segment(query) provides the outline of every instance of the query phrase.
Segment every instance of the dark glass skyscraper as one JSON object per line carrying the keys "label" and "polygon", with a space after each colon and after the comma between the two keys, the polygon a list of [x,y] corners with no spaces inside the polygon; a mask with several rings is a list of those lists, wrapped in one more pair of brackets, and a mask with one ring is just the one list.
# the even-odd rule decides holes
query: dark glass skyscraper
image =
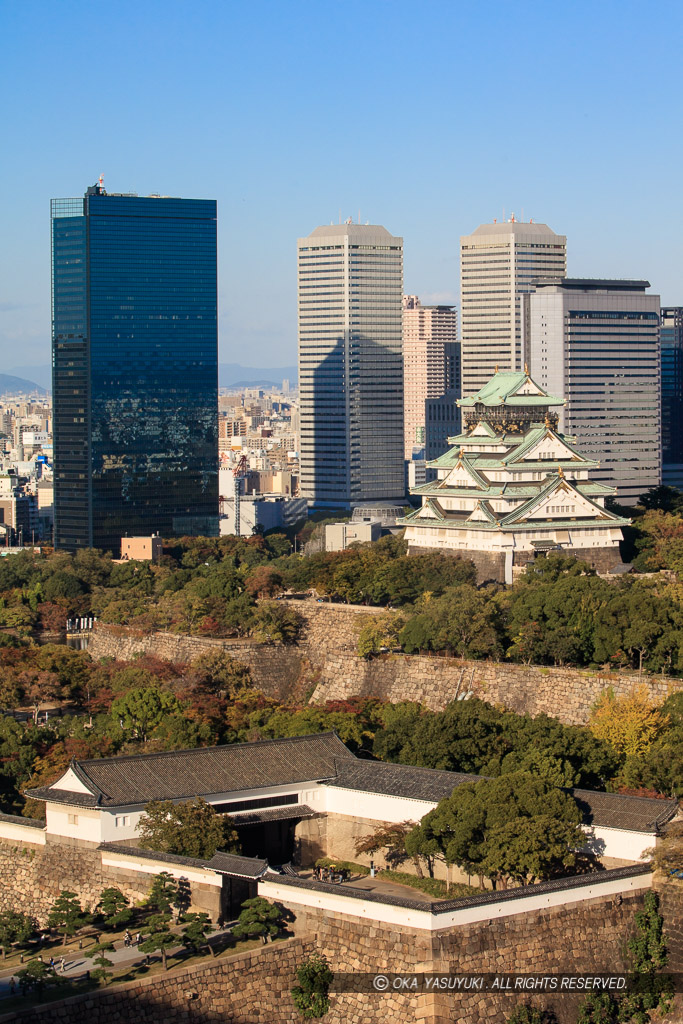
{"label": "dark glass skyscraper", "polygon": [[683,307],[667,307],[661,310],[660,329],[661,351],[662,396],[662,483],[683,489]]}
{"label": "dark glass skyscraper", "polygon": [[52,325],[55,489],[55,546],[69,550],[92,546],[118,553],[121,536],[159,532],[165,536],[218,534],[217,407],[217,254],[215,201],[107,194],[100,185],[89,188],[84,198],[52,200]]}

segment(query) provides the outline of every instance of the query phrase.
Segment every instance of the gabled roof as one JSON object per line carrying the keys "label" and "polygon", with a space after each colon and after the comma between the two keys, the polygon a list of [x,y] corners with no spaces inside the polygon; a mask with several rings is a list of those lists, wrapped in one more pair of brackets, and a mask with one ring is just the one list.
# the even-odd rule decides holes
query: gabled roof
{"label": "gabled roof", "polygon": [[529,519],[534,511],[547,500],[559,489],[573,495],[578,501],[588,503],[589,511],[597,513],[600,519],[612,521],[616,524],[627,523],[629,520],[622,519],[618,516],[593,502],[590,498],[580,492],[570,481],[566,480],[560,471],[551,477],[547,485],[540,490],[537,494],[522,505],[514,509],[500,521],[503,526],[516,525],[522,520]]}
{"label": "gabled roof", "polygon": [[474,396],[458,400],[458,406],[468,408],[479,404],[489,407],[495,407],[505,405],[517,407],[527,407],[559,405],[565,405],[564,399],[549,395],[525,372],[506,371],[496,373]]}
{"label": "gabled roof", "polygon": [[461,449],[457,454],[457,459],[448,476],[438,482],[438,488],[445,488],[457,486],[449,482],[450,478],[460,470],[481,489],[488,490],[489,486],[489,482],[476,470],[471,459],[467,457]]}
{"label": "gabled roof", "polygon": [[569,454],[569,458],[553,457],[553,462],[573,463],[578,462],[582,463],[582,468],[595,467],[597,463],[589,461],[571,445],[567,441],[565,437],[549,427],[531,429],[520,444],[503,457],[502,461],[508,465],[524,460],[527,453],[532,450],[534,446],[545,439],[556,441],[561,447],[566,449]]}
{"label": "gabled roof", "polygon": [[494,524],[498,524],[498,518],[493,511],[488,501],[484,500],[479,500],[471,514],[468,518],[468,522],[481,522],[483,521]]}
{"label": "gabled roof", "polygon": [[334,732],[315,735],[207,748],[78,761],[72,763],[71,768],[93,796],[46,787],[26,793],[37,799],[84,806],[112,807],[143,804],[153,800],[175,800],[291,784],[335,777],[338,764],[354,757]]}

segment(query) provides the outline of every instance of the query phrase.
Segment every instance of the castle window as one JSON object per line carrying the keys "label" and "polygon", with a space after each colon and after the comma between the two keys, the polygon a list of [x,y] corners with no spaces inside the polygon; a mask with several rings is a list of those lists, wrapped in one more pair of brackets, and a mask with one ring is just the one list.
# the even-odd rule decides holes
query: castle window
{"label": "castle window", "polygon": [[115,827],[126,827],[130,825],[130,817],[127,815],[120,816],[115,816]]}
{"label": "castle window", "polygon": [[73,825],[78,825],[78,814],[72,813],[68,813],[67,818],[68,824]]}

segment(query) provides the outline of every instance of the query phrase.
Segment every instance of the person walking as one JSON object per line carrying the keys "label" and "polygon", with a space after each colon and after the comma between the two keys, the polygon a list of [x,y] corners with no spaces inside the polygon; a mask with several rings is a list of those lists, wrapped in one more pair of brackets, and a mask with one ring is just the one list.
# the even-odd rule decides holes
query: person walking
{"label": "person walking", "polygon": [[138,931],[135,937],[134,944],[138,947],[142,941],[142,936],[140,932]]}
{"label": "person walking", "polygon": [[129,931],[126,929],[124,936],[124,945],[127,949],[132,943],[132,937]]}
{"label": "person walking", "polygon": [[62,955],[59,964],[59,971],[62,973],[66,972],[65,971],[65,957],[66,956]]}

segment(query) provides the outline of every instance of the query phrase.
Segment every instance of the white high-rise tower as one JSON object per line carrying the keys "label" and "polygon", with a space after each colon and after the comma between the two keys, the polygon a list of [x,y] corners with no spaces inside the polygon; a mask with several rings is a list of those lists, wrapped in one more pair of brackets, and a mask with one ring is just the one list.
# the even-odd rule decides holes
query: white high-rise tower
{"label": "white high-rise tower", "polygon": [[470,235],[461,237],[461,304],[462,392],[465,396],[477,393],[497,371],[522,371],[524,362],[521,295],[532,290],[535,279],[562,279],[566,274],[566,237],[554,233],[546,224],[524,223],[515,220],[514,215],[509,222],[481,225]]}
{"label": "white high-rise tower", "polygon": [[319,507],[349,507],[368,501],[396,501],[404,496],[403,427],[402,301],[403,289],[403,240],[379,226],[348,223],[316,228],[310,236],[298,240],[298,320],[300,424],[300,494]]}

